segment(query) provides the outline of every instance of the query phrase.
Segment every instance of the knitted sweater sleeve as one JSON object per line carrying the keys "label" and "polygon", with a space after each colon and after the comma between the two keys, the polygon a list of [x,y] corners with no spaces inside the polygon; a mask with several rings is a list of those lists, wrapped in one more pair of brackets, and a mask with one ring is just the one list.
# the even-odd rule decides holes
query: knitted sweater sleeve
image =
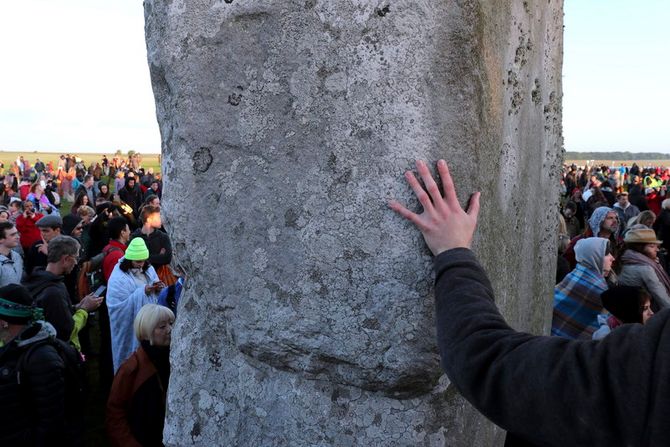
{"label": "knitted sweater sleeve", "polygon": [[627,325],[616,330],[602,341],[578,341],[555,337],[536,336],[515,331],[507,325],[494,304],[492,287],[484,271],[470,250],[454,249],[441,254],[435,259],[436,279],[436,305],[438,345],[444,369],[461,394],[486,416],[498,425],[538,445],[642,445],[648,407],[652,393],[655,353],[670,313],[658,314],[645,326]]}

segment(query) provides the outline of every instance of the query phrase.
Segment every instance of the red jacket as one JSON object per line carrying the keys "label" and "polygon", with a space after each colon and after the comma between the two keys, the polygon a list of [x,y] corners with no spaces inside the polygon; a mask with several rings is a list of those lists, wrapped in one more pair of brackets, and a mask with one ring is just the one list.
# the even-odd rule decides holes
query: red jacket
{"label": "red jacket", "polygon": [[108,245],[104,247],[103,251],[104,255],[102,266],[103,274],[106,282],[108,282],[114,268],[118,262],[119,259],[125,255],[126,245],[119,242],[115,240],[111,240]]}
{"label": "red jacket", "polygon": [[25,252],[36,242],[42,240],[41,234],[38,227],[34,224],[44,216],[40,213],[35,213],[32,218],[26,218],[23,213],[16,218],[16,227],[20,234],[20,243]]}

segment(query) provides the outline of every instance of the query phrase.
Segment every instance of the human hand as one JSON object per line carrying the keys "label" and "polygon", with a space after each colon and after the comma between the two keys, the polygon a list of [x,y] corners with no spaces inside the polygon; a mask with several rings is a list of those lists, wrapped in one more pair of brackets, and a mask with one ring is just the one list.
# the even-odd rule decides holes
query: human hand
{"label": "human hand", "polygon": [[466,211],[460,206],[452,179],[445,161],[440,159],[436,165],[442,181],[444,196],[442,195],[425,162],[417,159],[416,164],[417,170],[425,186],[425,191],[411,171],[405,172],[405,177],[423,208],[423,212],[419,214],[410,211],[401,204],[394,200],[389,203],[390,208],[416,225],[421,232],[428,247],[435,256],[450,249],[462,247],[467,248],[471,246],[478,218],[480,192],[475,192],[471,197]]}
{"label": "human hand", "polygon": [[153,284],[153,286],[156,293],[158,293],[159,292],[166,287],[166,285],[165,283],[161,281],[158,281]]}
{"label": "human hand", "polygon": [[82,298],[78,306],[78,307],[87,311],[87,312],[91,312],[97,309],[101,304],[104,299],[93,294],[89,294]]}
{"label": "human hand", "polygon": [[46,242],[37,246],[38,252],[44,254],[44,255],[48,255],[48,245]]}

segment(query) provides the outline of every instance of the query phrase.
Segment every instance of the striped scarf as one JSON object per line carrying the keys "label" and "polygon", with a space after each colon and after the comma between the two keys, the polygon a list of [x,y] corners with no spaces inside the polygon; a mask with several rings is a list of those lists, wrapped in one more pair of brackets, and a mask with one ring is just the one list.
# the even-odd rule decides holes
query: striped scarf
{"label": "striped scarf", "polygon": [[555,286],[554,301],[551,335],[574,339],[591,339],[594,331],[598,329],[598,314],[608,314],[604,309],[599,295],[608,288],[605,278],[596,272],[578,264],[560,283]]}

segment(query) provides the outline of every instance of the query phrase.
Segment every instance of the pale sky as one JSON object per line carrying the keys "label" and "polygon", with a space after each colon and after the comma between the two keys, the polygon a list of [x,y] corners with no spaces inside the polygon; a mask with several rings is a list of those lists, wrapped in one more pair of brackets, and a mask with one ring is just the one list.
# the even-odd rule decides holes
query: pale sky
{"label": "pale sky", "polygon": [[[134,150],[147,153],[160,151],[160,141],[146,58],[142,0],[0,0],[0,146],[0,150],[37,150],[79,152],[109,152]],[[670,136],[666,108],[670,101],[669,73],[670,3],[666,0],[565,0],[565,28],[563,85],[564,95],[563,111],[565,148],[570,151],[615,150],[670,152]]]}
{"label": "pale sky", "polygon": [[670,128],[668,124],[670,96],[669,74],[670,68],[670,2],[666,0],[564,0],[564,23],[563,118],[565,149],[571,151],[599,151],[611,150],[636,152],[649,151],[670,153]]}

